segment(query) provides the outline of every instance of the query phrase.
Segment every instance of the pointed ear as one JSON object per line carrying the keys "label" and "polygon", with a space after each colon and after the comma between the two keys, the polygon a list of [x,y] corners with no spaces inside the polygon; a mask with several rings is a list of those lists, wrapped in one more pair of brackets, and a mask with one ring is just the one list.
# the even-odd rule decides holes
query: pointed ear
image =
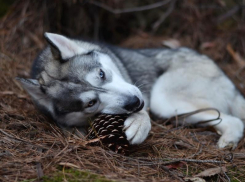
{"label": "pointed ear", "polygon": [[17,77],[16,79],[21,83],[23,87],[29,94],[34,100],[41,99],[45,97],[46,97],[44,93],[41,91],[39,82],[37,80],[33,79],[26,79]]}
{"label": "pointed ear", "polygon": [[18,78],[19,77],[15,78],[21,83],[23,87],[29,94],[32,97],[33,101],[38,108],[45,113],[51,116],[53,116],[53,111],[52,102],[50,98],[41,90],[39,82],[35,79],[30,79]]}
{"label": "pointed ear", "polygon": [[89,51],[77,44],[77,42],[66,37],[58,34],[48,33],[46,32],[44,35],[48,43],[50,44],[52,53],[55,59],[57,59],[66,60],[78,54],[84,54],[88,52]]}

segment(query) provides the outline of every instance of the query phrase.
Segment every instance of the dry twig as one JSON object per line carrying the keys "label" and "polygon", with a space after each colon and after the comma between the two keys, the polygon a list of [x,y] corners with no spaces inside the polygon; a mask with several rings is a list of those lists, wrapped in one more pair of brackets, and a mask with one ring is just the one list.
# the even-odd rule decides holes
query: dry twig
{"label": "dry twig", "polygon": [[165,0],[163,1],[162,1],[152,4],[144,6],[132,8],[123,9],[119,10],[120,9],[114,9],[104,4],[97,1],[86,1],[89,3],[95,5],[104,9],[114,14],[130,13],[135,12],[149,10],[156,8],[158,8],[167,4],[172,1],[170,0]]}

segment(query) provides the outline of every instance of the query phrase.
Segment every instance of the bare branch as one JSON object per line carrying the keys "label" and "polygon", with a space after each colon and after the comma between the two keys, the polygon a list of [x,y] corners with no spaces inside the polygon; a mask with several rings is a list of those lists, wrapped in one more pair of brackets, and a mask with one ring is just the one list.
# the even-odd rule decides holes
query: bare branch
{"label": "bare branch", "polygon": [[155,33],[158,29],[159,27],[164,21],[172,12],[175,6],[175,4],[177,0],[174,0],[172,1],[170,6],[167,10],[159,19],[159,20],[154,23],[152,27],[152,33]]}
{"label": "bare branch", "polygon": [[152,9],[160,7],[165,5],[169,3],[170,2],[172,1],[170,0],[166,0],[162,1],[155,3],[144,6],[131,8],[123,9],[114,9],[102,3],[95,1],[88,1],[88,3],[92,4],[108,11],[114,14],[118,14],[127,13],[143,11]]}
{"label": "bare branch", "polygon": [[237,5],[235,6],[229,10],[225,13],[218,17],[216,21],[218,24],[221,23],[226,20],[226,19],[231,17],[240,10],[241,6]]}

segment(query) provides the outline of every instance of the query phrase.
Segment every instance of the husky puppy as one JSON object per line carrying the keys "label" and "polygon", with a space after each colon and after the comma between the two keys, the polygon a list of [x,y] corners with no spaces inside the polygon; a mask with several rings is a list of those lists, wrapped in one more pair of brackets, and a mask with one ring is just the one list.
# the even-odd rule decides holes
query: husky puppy
{"label": "husky puppy", "polygon": [[182,124],[197,124],[201,121],[210,121],[208,122],[202,122],[201,126],[213,126],[221,136],[218,142],[218,147],[223,148],[228,146],[235,148],[243,135],[244,125],[241,119],[245,118],[245,100],[232,83],[221,70],[217,67],[215,63],[206,56],[199,54],[192,50],[186,48],[170,49],[145,49],[131,50],[73,39],[61,35],[50,33],[45,33],[45,37],[49,45],[41,53],[34,62],[31,73],[32,78],[28,79],[20,78],[22,85],[32,98],[36,106],[42,111],[53,118],[60,127],[70,130],[76,126],[83,134],[89,119],[99,113],[114,114],[130,114],[124,123],[127,137],[131,144],[140,144],[145,140],[151,128],[150,118],[145,109],[149,107],[152,113],[162,118],[167,118],[205,108],[215,108],[219,110],[221,119],[217,122],[217,112],[210,110],[193,115],[188,116],[185,120],[181,120]]}

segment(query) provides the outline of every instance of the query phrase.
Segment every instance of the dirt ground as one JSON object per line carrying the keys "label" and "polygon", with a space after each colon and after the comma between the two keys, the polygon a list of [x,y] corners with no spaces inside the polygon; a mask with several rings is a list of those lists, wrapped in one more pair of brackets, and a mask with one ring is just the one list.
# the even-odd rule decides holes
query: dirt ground
{"label": "dirt ground", "polygon": [[[30,0],[21,3],[15,3],[8,12],[0,21],[0,150],[0,181],[99,181],[108,180],[123,181],[226,181],[245,181],[245,142],[244,137],[235,150],[225,149],[220,151],[216,146],[219,136],[214,131],[205,129],[175,126],[165,121],[152,121],[152,129],[148,138],[143,144],[133,147],[128,156],[123,156],[101,148],[87,145],[87,140],[74,136],[66,137],[59,128],[36,110],[30,98],[15,77],[28,77],[32,62],[38,53],[46,44],[43,35],[45,27],[41,10],[29,7],[33,5]],[[244,25],[232,30],[218,34],[210,39],[199,41],[196,37],[202,35],[190,34],[171,36],[167,33],[154,35],[143,32],[133,33],[118,44],[125,47],[135,48],[142,47],[161,47],[164,40],[169,42],[172,46],[176,40],[180,45],[192,47],[214,59],[217,63],[232,80],[243,94],[245,93],[243,68],[245,64],[244,53],[245,48],[240,46],[244,40],[245,30]],[[80,172],[87,172],[89,176],[77,178],[69,171],[70,169]],[[93,174],[99,175],[97,179],[92,178]],[[60,178],[56,177],[61,174]],[[199,20],[201,21],[201,13]]]}

